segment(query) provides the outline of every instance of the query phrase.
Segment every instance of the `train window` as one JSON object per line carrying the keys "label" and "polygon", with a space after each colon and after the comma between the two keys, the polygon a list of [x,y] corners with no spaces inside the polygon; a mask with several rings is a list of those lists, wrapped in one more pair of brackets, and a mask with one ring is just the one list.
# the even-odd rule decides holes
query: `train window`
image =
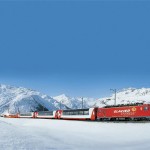
{"label": "train window", "polygon": [[65,110],[63,111],[63,115],[89,115],[89,109],[82,109],[78,110]]}
{"label": "train window", "polygon": [[89,115],[89,111],[84,111],[84,115]]}
{"label": "train window", "polygon": [[76,111],[75,110],[74,115],[78,115],[78,111]]}
{"label": "train window", "polygon": [[20,116],[32,116],[32,113],[28,113],[26,114],[20,114]]}
{"label": "train window", "polygon": [[84,111],[79,111],[79,115],[83,115]]}
{"label": "train window", "polygon": [[69,112],[63,112],[63,115],[69,115]]}
{"label": "train window", "polygon": [[73,111],[72,112],[71,110],[70,115],[73,115]]}
{"label": "train window", "polygon": [[38,116],[52,116],[53,115],[53,111],[47,112],[49,111],[45,112],[38,112]]}
{"label": "train window", "polygon": [[146,105],[144,108],[145,111],[149,109],[148,108]]}

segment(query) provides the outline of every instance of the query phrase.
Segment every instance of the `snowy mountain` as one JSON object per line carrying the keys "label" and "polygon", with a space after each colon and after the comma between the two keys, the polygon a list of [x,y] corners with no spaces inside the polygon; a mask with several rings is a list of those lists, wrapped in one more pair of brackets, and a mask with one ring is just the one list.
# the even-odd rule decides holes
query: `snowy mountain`
{"label": "snowy mountain", "polygon": [[60,95],[52,98],[58,101],[59,102],[60,102],[65,105],[69,108],[75,108],[73,109],[82,108],[82,104],[83,106],[83,108],[88,108],[92,106],[91,103],[92,101],[92,105],[94,101],[95,103],[95,99],[93,98],[85,98],[84,96],[83,101],[82,103],[82,97],[71,97],[65,95],[65,94],[61,94],[63,95]]}
{"label": "snowy mountain", "polygon": [[[82,98],[80,97],[70,97],[63,94],[55,97],[51,97],[47,95],[45,95],[37,91],[21,87],[17,87],[0,84],[0,114],[4,112],[16,113],[17,112],[25,112],[41,110],[56,110],[61,108],[62,109],[69,109],[69,108],[73,109],[82,108]],[[128,88],[117,92],[116,96],[116,100],[117,104],[126,104],[140,102],[150,103],[150,88],[143,88],[139,89],[133,88]],[[114,103],[114,95],[113,93],[111,97],[100,98],[96,100],[94,98],[90,98],[84,97],[83,100],[83,108],[96,107],[101,107],[107,105],[113,105]]]}
{"label": "snowy mountain", "polygon": [[[139,89],[133,88],[128,88],[117,92],[116,95],[116,104],[123,104],[138,103],[142,102],[146,103],[150,103],[150,88],[143,88]],[[115,95],[113,94],[112,96],[98,99],[95,103],[94,105],[97,106],[111,105],[115,105],[114,104]]]}
{"label": "snowy mountain", "polygon": [[[60,106],[59,101],[58,103],[56,99],[55,101],[52,97],[42,94],[39,92],[29,89],[21,87],[15,87],[1,84],[0,87],[0,113],[7,112],[13,113],[20,112],[26,112],[40,110],[55,110],[59,109]],[[62,108],[64,109],[66,108],[62,103]]]}
{"label": "snowy mountain", "polygon": [[[132,103],[143,102],[150,103],[150,88],[143,88],[139,89],[133,88],[128,88],[117,92],[116,97],[116,104],[127,104]],[[84,101],[83,106],[84,108],[93,107],[102,107],[108,105],[114,105],[114,102],[115,96],[113,93],[112,96],[108,97],[100,98],[96,100],[93,98],[88,98],[84,97],[83,100]],[[54,97],[53,98],[62,103],[70,108],[82,108],[82,99],[77,97],[78,98],[73,97],[72,99],[71,97],[64,95],[66,94],[64,94]]]}

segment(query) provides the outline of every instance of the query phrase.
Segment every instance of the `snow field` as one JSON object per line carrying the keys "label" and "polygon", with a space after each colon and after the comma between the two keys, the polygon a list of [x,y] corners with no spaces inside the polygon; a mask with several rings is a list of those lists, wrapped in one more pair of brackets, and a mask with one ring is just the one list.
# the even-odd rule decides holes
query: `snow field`
{"label": "snow field", "polygon": [[0,118],[0,150],[41,150],[50,150],[48,149],[57,150],[101,150],[110,150],[108,149],[115,150],[146,150],[150,149],[150,136],[149,132],[150,128],[150,123],[118,123],[108,122],[110,123],[102,122],[97,122],[75,121],[60,120],[40,119],[26,119]]}

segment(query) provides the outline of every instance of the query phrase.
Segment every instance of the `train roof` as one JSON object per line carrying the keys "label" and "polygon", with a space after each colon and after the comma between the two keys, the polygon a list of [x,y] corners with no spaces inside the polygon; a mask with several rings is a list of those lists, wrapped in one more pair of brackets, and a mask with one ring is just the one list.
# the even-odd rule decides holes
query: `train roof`
{"label": "train roof", "polygon": [[140,106],[144,104],[145,103],[134,103],[132,104],[125,104],[113,105],[109,105],[102,107],[105,108],[118,107],[133,106]]}
{"label": "train roof", "polygon": [[40,112],[53,112],[53,110],[49,111],[51,110],[47,111],[37,111]]}
{"label": "train roof", "polygon": [[75,111],[86,111],[90,109],[88,108],[84,108],[86,109],[74,109],[62,110],[65,112],[69,112],[72,111],[70,112]]}

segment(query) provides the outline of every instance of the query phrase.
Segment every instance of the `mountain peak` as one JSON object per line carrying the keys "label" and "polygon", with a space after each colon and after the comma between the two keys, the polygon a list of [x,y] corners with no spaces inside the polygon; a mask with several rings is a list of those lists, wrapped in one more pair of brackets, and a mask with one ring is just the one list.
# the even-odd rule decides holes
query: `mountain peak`
{"label": "mountain peak", "polygon": [[59,101],[66,100],[70,99],[69,98],[69,96],[64,95],[66,94],[62,94],[54,97],[53,98]]}
{"label": "mountain peak", "polygon": [[[41,110],[39,109],[46,110],[57,110],[59,107],[59,102],[58,102],[51,97],[34,90],[29,89],[21,87],[10,86],[8,85],[0,84],[0,113],[6,112],[10,111],[11,113],[15,113],[19,111],[22,112],[27,112]],[[62,108],[64,108],[64,105],[62,105]]]}

